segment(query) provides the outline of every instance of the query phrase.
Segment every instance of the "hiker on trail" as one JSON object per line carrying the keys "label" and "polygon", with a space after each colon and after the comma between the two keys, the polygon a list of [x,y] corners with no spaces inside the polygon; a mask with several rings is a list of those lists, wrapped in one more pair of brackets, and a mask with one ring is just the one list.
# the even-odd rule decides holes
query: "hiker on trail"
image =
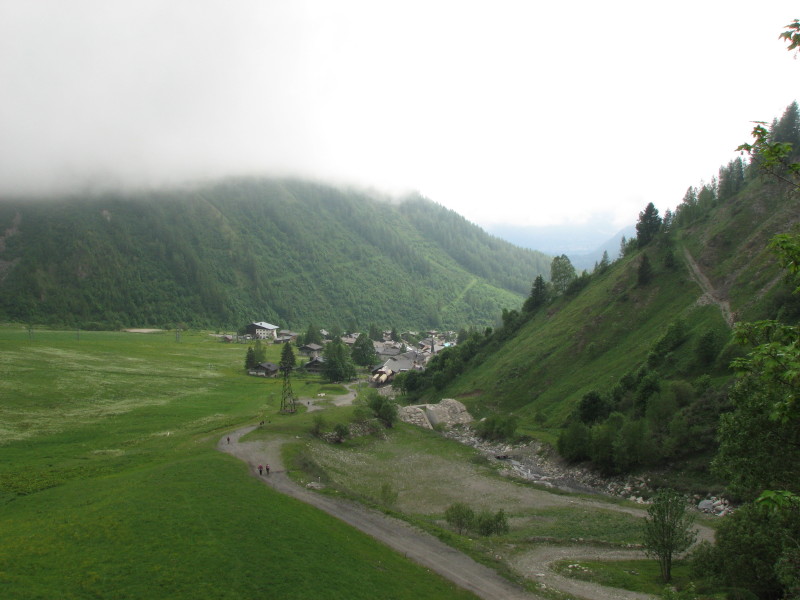
{"label": "hiker on trail", "polygon": [[269,464],[266,464],[266,474],[269,475],[270,471],[270,469]]}
{"label": "hiker on trail", "polygon": [[262,475],[263,467],[263,466],[259,464],[258,467],[259,474]]}
{"label": "hiker on trail", "polygon": [[230,438],[228,435],[227,439],[227,443],[230,444]]}

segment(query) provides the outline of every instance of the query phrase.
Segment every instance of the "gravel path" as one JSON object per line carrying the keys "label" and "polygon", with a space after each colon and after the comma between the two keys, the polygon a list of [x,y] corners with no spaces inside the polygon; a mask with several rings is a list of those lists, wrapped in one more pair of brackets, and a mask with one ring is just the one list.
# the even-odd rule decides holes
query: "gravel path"
{"label": "gravel path", "polygon": [[[217,446],[219,450],[235,456],[248,464],[251,474],[277,490],[320,509],[364,532],[415,561],[484,599],[533,599],[541,597],[523,590],[467,556],[441,542],[436,538],[401,521],[369,509],[357,503],[328,497],[299,486],[289,479],[281,460],[281,447],[287,438],[276,436],[263,441],[241,442],[240,438],[257,427],[249,426],[222,437]],[[608,560],[645,558],[642,551],[601,548],[593,546],[556,546],[544,545],[510,558],[510,565],[517,573],[549,588],[553,588],[574,597],[589,600],[650,600],[653,596],[599,585],[562,576],[552,571],[551,564],[562,559],[578,560]],[[603,502],[601,499],[573,498],[548,494],[561,505],[587,506],[619,511],[638,516],[645,516],[645,510]],[[713,530],[699,525],[698,539],[713,541]],[[258,476],[257,464],[270,464],[271,475]]]}
{"label": "gravel path", "polygon": [[[256,426],[249,426],[222,437],[217,446],[219,450],[226,452],[246,462],[249,466],[251,474],[279,491],[318,508],[373,537],[418,563],[445,577],[457,585],[487,600],[507,599],[511,600],[542,599],[512,584],[493,571],[443,543],[436,538],[403,522],[349,501],[335,499],[318,494],[297,485],[289,479],[280,458],[280,447],[284,440],[278,437],[268,441],[241,442],[239,438],[253,430]],[[270,464],[271,475],[258,476],[257,464]]]}
{"label": "gravel path", "polygon": [[530,577],[535,579],[546,586],[577,597],[592,600],[653,600],[656,596],[608,587],[560,575],[552,570],[552,564],[565,558],[572,561],[589,560],[625,560],[646,558],[642,551],[607,549],[584,546],[542,546],[511,560],[512,567],[518,572],[528,573]]}

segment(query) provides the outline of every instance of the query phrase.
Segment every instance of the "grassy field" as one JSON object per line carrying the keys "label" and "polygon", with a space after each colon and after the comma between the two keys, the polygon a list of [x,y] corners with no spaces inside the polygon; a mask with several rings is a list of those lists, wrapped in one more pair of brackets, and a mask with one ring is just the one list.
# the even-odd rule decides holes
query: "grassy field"
{"label": "grassy field", "polygon": [[396,485],[397,499],[389,508],[410,516],[420,522],[444,524],[443,515],[447,507],[458,502],[466,502],[476,510],[498,511],[502,508],[511,521],[511,530],[501,543],[521,544],[542,539],[566,543],[579,538],[587,542],[624,545],[639,543],[641,535],[640,519],[630,514],[611,510],[592,500],[564,494],[557,494],[497,474],[496,465],[485,460],[472,449],[427,430],[401,424],[382,438],[361,438],[342,444],[331,445],[320,441],[304,442],[301,446],[311,462],[321,471],[318,475],[329,482],[329,489],[370,503],[381,504],[381,486],[388,482]]}
{"label": "grassy field", "polygon": [[[0,505],[0,597],[5,599],[162,598],[468,598],[473,597],[343,524],[271,490],[250,477],[244,464],[214,449],[217,440],[234,426],[275,418],[280,402],[281,382],[244,376],[242,368],[246,347],[222,343],[206,333],[183,333],[179,342],[173,333],[60,332],[0,326]],[[302,395],[315,396],[323,386],[299,381],[295,390]],[[268,360],[278,361],[278,348],[271,348]],[[297,414],[298,424],[309,416]]]}
{"label": "grassy field", "polygon": [[[663,592],[666,586],[661,579],[660,567],[655,560],[642,560],[610,561],[564,560],[555,564],[555,570],[561,574],[583,580],[595,582],[605,586],[621,588],[637,592],[659,595]],[[671,586],[681,590],[690,583],[689,565],[681,561],[676,561],[673,565]]]}

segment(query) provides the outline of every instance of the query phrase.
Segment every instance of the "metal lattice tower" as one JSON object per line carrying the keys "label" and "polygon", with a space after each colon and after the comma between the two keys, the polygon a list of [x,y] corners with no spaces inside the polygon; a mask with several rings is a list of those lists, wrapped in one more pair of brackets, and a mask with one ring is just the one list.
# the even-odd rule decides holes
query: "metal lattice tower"
{"label": "metal lattice tower", "polygon": [[282,397],[280,411],[286,413],[292,413],[296,411],[295,401],[296,399],[292,389],[290,375],[292,368],[281,368],[283,375],[283,384]]}

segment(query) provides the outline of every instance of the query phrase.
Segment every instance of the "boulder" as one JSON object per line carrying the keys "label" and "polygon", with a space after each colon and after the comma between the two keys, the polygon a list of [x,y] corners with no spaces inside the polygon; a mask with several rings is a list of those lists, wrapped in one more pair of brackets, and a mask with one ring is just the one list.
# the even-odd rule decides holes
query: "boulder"
{"label": "boulder", "polygon": [[707,499],[701,501],[698,505],[698,509],[705,512],[709,512],[713,510],[714,505],[712,501]]}
{"label": "boulder", "polygon": [[401,407],[398,412],[398,418],[402,421],[429,429],[439,425],[449,429],[457,425],[464,425],[474,420],[461,402],[453,399],[444,399],[437,404],[430,404]]}
{"label": "boulder", "polygon": [[432,429],[432,426],[424,410],[419,406],[405,406],[398,409],[398,419],[404,422],[423,428]]}

